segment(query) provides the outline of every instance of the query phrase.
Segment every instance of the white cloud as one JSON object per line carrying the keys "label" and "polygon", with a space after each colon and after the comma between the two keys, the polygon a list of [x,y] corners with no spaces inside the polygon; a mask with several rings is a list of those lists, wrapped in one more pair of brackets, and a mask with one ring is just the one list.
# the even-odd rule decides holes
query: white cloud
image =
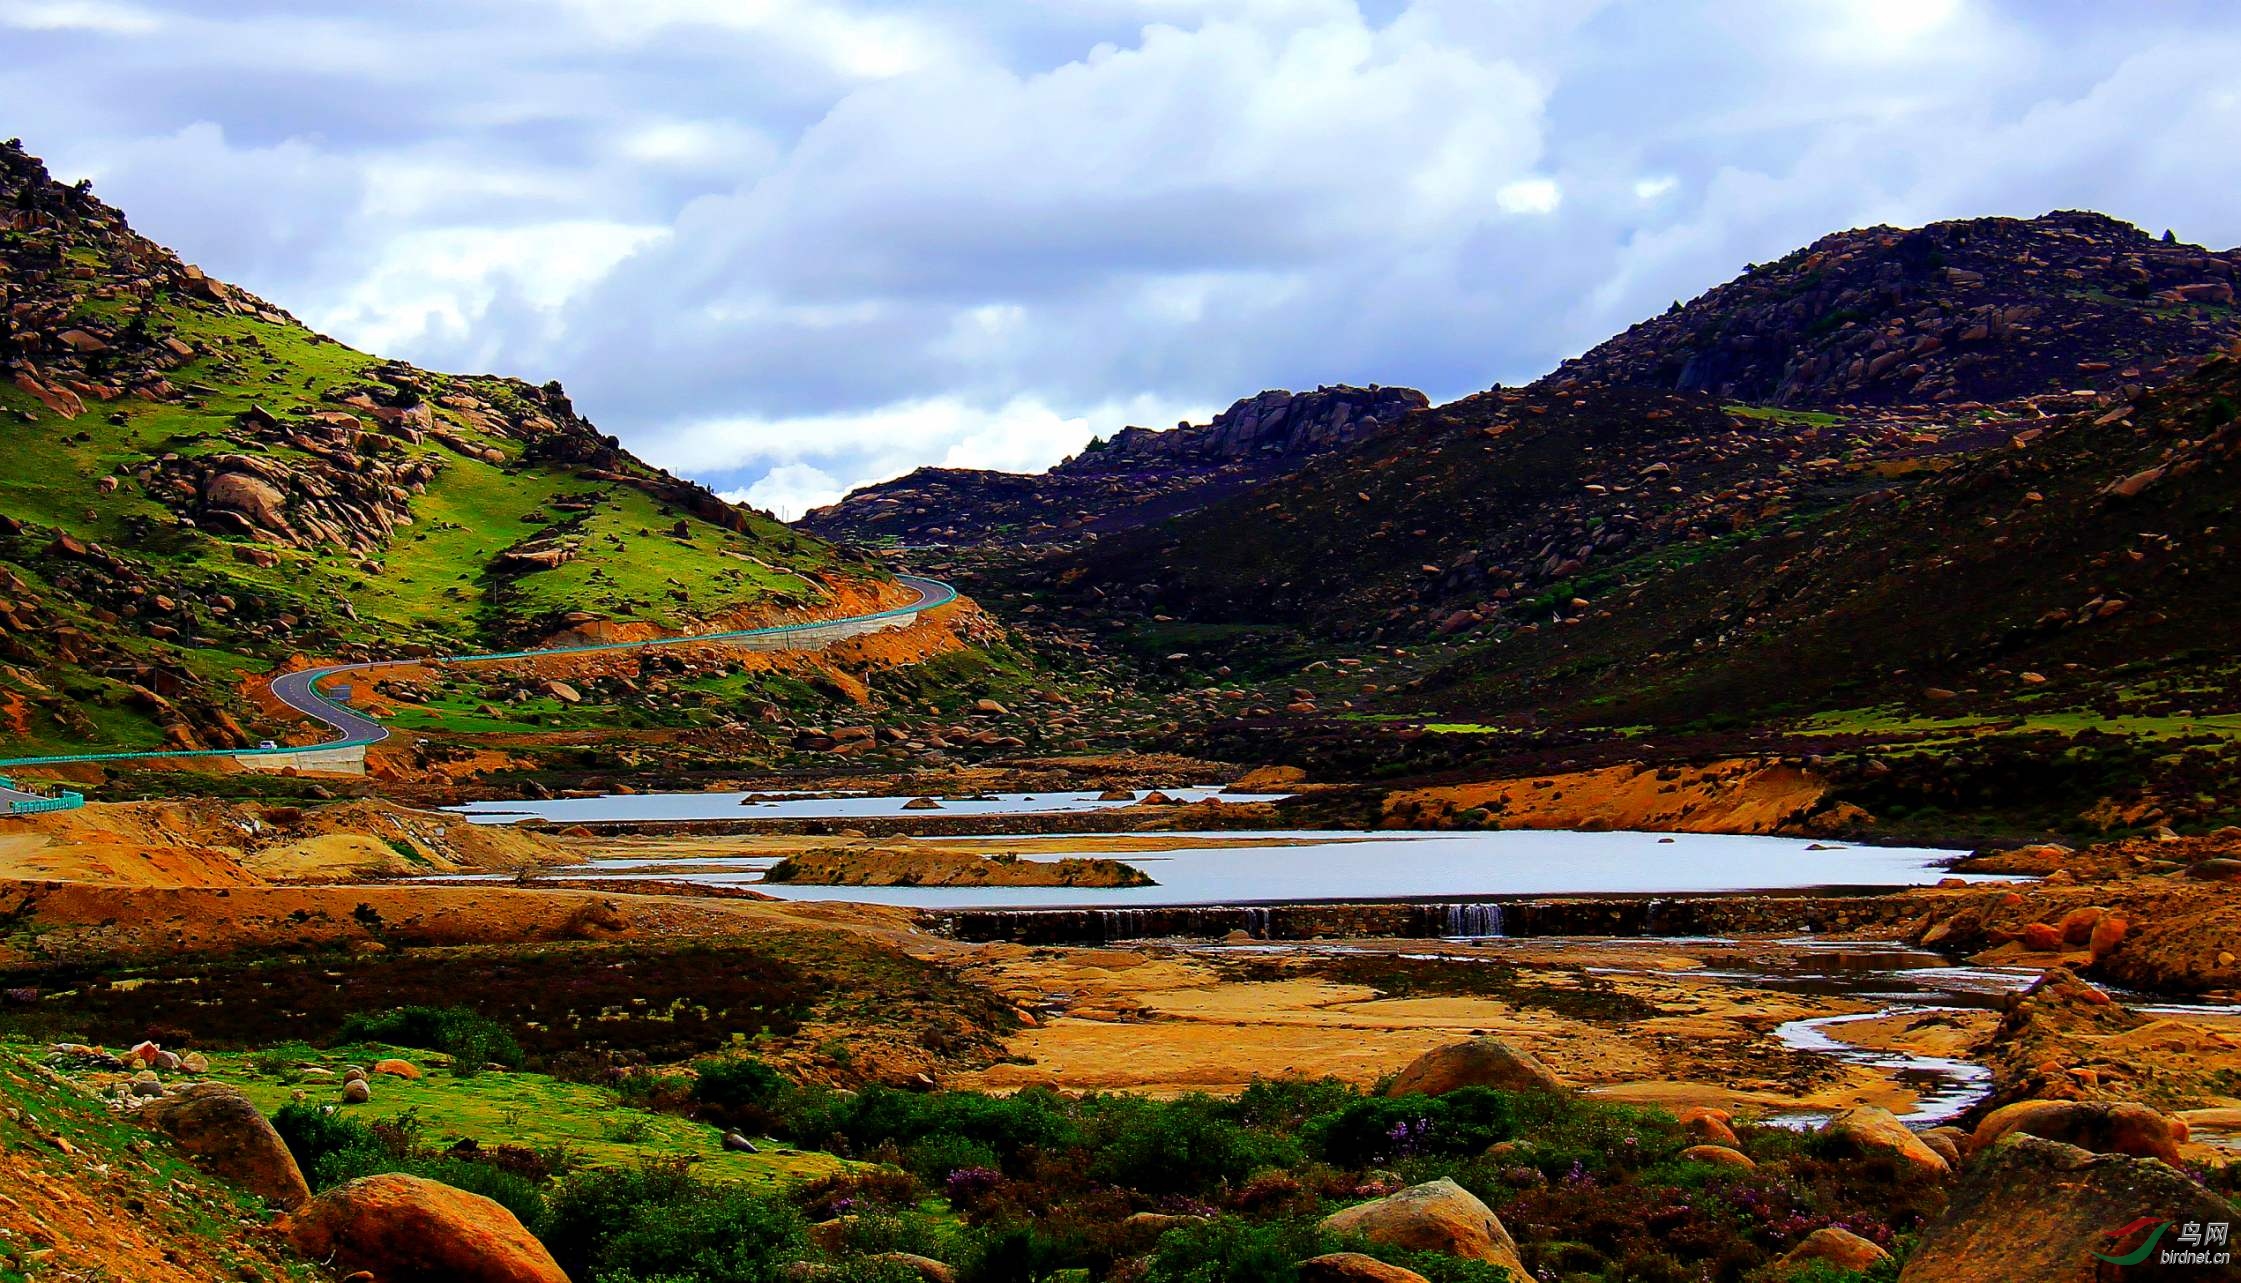
{"label": "white cloud", "polygon": [[1503,211],[1516,214],[1550,214],[1558,208],[1562,200],[1562,189],[1556,181],[1546,178],[1528,178],[1504,184],[1495,193],[1496,204]]}
{"label": "white cloud", "polygon": [[1372,381],[1420,386],[1440,399],[1532,376],[1618,328],[1829,230],[1866,223],[2090,205],[2221,245],[2241,241],[2233,64],[2241,55],[2241,10],[2209,0],[2104,8],[1979,0],[1735,0],[1717,5],[1517,0],[1089,0],[1010,6],[898,6],[870,0],[462,0],[448,6],[220,7],[193,0],[0,0],[0,95],[32,150],[124,206],[138,228],[350,340],[434,365],[563,378],[587,413],[659,462],[778,507],[922,465],[1037,467],[1128,421],[1164,426],[1269,386]]}
{"label": "white cloud", "polygon": [[9,0],[0,4],[0,25],[31,31],[83,31],[116,36],[139,36],[151,34],[161,29],[164,22],[155,14],[132,5],[105,3],[100,0]]}

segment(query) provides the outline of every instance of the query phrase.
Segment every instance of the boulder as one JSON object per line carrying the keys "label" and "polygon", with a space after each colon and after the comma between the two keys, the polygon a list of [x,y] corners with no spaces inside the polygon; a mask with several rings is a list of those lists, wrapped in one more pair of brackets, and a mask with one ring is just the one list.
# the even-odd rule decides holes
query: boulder
{"label": "boulder", "polygon": [[1871,1106],[1861,1106],[1838,1113],[1822,1127],[1823,1134],[1843,1140],[1861,1152],[1888,1152],[1909,1162],[1927,1174],[1942,1176],[1951,1171],[1949,1163],[1887,1110]]}
{"label": "boulder", "polygon": [[2061,928],[2046,923],[2034,922],[2025,926],[2022,931],[2021,940],[2025,948],[2035,952],[2050,952],[2059,950],[2063,946],[2064,938]]}
{"label": "boulder", "polygon": [[1699,1145],[1723,1146],[1732,1149],[1739,1145],[1739,1140],[1731,1126],[1732,1116],[1725,1111],[1706,1107],[1696,1107],[1682,1110],[1676,1117],[1686,1135]]}
{"label": "boulder", "polygon": [[393,1076],[408,1080],[417,1080],[423,1076],[422,1071],[410,1062],[400,1059],[391,1058],[378,1061],[371,1066],[371,1073]]}
{"label": "boulder", "polygon": [[285,495],[276,487],[261,478],[238,472],[223,472],[213,476],[205,483],[203,499],[210,508],[238,513],[264,529],[279,531],[288,529],[285,508]]}
{"label": "boulder", "polygon": [[1817,1263],[1837,1270],[1863,1274],[1872,1267],[1890,1259],[1890,1254],[1880,1246],[1850,1231],[1829,1225],[1814,1231],[1774,1263],[1771,1271],[1778,1277],[1784,1277]]}
{"label": "boulder", "polygon": [[1736,1168],[1740,1170],[1754,1170],[1757,1165],[1754,1160],[1733,1147],[1709,1143],[1691,1145],[1680,1152],[1679,1157],[1683,1160]]}
{"label": "boulder", "polygon": [[923,1283],[955,1283],[955,1273],[949,1265],[936,1259],[902,1251],[888,1251],[868,1255],[865,1260],[885,1265],[904,1267],[916,1273]]}
{"label": "boulder", "polygon": [[1984,1117],[1971,1137],[1971,1152],[1986,1150],[2009,1134],[2020,1133],[2071,1145],[2091,1153],[2120,1154],[2159,1159],[2175,1166],[2181,1164],[2179,1125],[2146,1105],[2128,1102],[2114,1103],[2066,1100],[2026,1100],[2003,1106]]}
{"label": "boulder", "polygon": [[2095,927],[2106,914],[2106,910],[2098,907],[2087,907],[2073,910],[2063,916],[2057,925],[2064,943],[2073,946],[2084,946],[2089,943]]}
{"label": "boulder", "polygon": [[201,1168],[285,1208],[297,1207],[310,1197],[309,1187],[293,1155],[272,1125],[239,1089],[223,1083],[197,1083],[167,1097],[158,1098],[142,1109],[141,1119],[170,1136]]}
{"label": "boulder", "polygon": [[1299,1283],[1427,1283],[1423,1276],[1405,1268],[1389,1264],[1362,1253],[1340,1252],[1319,1256],[1300,1262],[1298,1269]]}
{"label": "boulder", "polygon": [[1438,1095],[1465,1087],[1476,1086],[1515,1091],[1564,1091],[1567,1085],[1530,1053],[1499,1038],[1485,1035],[1428,1051],[1409,1064],[1395,1078],[1384,1094],[1391,1096],[1415,1094]]}
{"label": "boulder", "polygon": [[1500,1265],[1515,1272],[1520,1279],[1530,1278],[1520,1259],[1513,1239],[1491,1209],[1449,1178],[1402,1189],[1389,1196],[1344,1209],[1323,1219],[1321,1228],[1335,1234],[1362,1236],[1374,1242],[1407,1250],[1435,1252]]}
{"label": "boulder", "polygon": [[[2124,1269],[2106,1265],[2094,1254],[2121,1256],[2140,1246],[2162,1221],[2228,1223],[2241,1218],[2233,1206],[2161,1161],[2124,1155],[2094,1155],[2072,1146],[2025,1135],[2009,1135],[1979,1156],[1956,1186],[1943,1216],[1926,1229],[1899,1276],[1899,1283],[2095,1283],[2103,1278],[2220,1277],[2215,1271],[2185,1267]],[[2161,1246],[2176,1246],[2166,1232]]]}
{"label": "boulder", "polygon": [[546,1249],[506,1209],[495,1201],[423,1178],[393,1173],[363,1177],[330,1190],[309,1201],[291,1220],[287,1233],[294,1247],[305,1256],[329,1263],[337,1276],[364,1269],[383,1283],[570,1283]]}
{"label": "boulder", "polygon": [[2088,945],[2095,961],[2099,961],[2115,950],[2125,940],[2129,927],[2128,920],[2121,915],[2107,914],[2097,920],[2088,937]]}
{"label": "boulder", "polygon": [[362,1104],[370,1102],[372,1097],[371,1090],[366,1080],[362,1078],[352,1078],[345,1081],[343,1085],[342,1099],[345,1104]]}

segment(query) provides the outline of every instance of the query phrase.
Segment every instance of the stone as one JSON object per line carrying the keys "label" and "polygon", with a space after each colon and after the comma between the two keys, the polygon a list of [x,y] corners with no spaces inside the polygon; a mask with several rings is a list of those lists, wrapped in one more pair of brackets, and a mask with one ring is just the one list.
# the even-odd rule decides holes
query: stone
{"label": "stone", "polygon": [[214,475],[203,485],[203,501],[210,508],[238,513],[264,529],[283,532],[289,528],[285,510],[286,498],[281,490],[261,478],[238,472],[222,472]]}
{"label": "stone", "polygon": [[296,1208],[309,1198],[311,1191],[294,1157],[272,1125],[239,1089],[223,1083],[198,1083],[146,1105],[140,1114],[143,1121],[168,1135],[203,1169],[285,1208]]}
{"label": "stone", "polygon": [[1407,1250],[1435,1252],[1499,1265],[1514,1271],[1520,1279],[1530,1278],[1520,1259],[1513,1239],[1490,1208],[1451,1179],[1443,1179],[1405,1188],[1388,1196],[1344,1209],[1322,1219],[1321,1228],[1330,1233],[1361,1236],[1374,1242]]}
{"label": "stone", "polygon": [[1828,1226],[1814,1231],[1773,1264],[1772,1271],[1777,1277],[1784,1277],[1818,1263],[1840,1271],[1862,1273],[1890,1259],[1890,1254],[1877,1244],[1852,1232],[1836,1226]]}
{"label": "stone", "polygon": [[1732,1116],[1725,1111],[1706,1107],[1693,1107],[1680,1112],[1676,1117],[1686,1135],[1699,1144],[1736,1148],[1740,1142],[1731,1126]]}
{"label": "stone", "polygon": [[1730,1146],[1708,1143],[1701,1143],[1684,1148],[1679,1155],[1682,1160],[1736,1168],[1742,1170],[1754,1170],[1757,1166],[1756,1162],[1740,1151]]}
{"label": "stone", "polygon": [[907,810],[924,810],[941,809],[941,803],[935,799],[921,796],[912,798],[903,804],[902,809]]}
{"label": "stone", "polygon": [[900,1266],[915,1272],[923,1283],[955,1283],[955,1272],[944,1262],[917,1254],[899,1251],[888,1251],[867,1255],[866,1261],[892,1266]]}
{"label": "stone", "polygon": [[2088,937],[2088,946],[2096,962],[2118,949],[2128,933],[2129,923],[2125,917],[2115,914],[2106,914],[2096,921]]}
{"label": "stone", "polygon": [[[2231,1205],[2160,1160],[2121,1155],[2094,1155],[2073,1146],[2025,1135],[2010,1135],[1976,1158],[1954,1189],[1944,1214],[1925,1229],[1899,1276],[1899,1283],[2091,1283],[2120,1276],[2093,1254],[2121,1255],[2144,1242],[2145,1227],[2121,1236],[2111,1232],[2142,1221],[2231,1222],[2241,1217]],[[2124,1272],[2123,1277],[2180,1277],[2176,1270]],[[2198,1277],[2218,1277],[2210,1271],[2193,1271]],[[2167,1233],[2162,1245],[2175,1246]]]}
{"label": "stone", "polygon": [[2034,922],[2024,926],[2020,940],[2025,948],[2035,952],[2051,952],[2060,950],[2064,942],[2062,931],[2055,926],[2045,923]]}
{"label": "stone", "polygon": [[1823,1134],[1845,1141],[1862,1152],[1886,1152],[1911,1163],[1925,1173],[1940,1176],[1950,1173],[1950,1164],[1896,1118],[1890,1111],[1875,1106],[1860,1106],[1836,1114],[1822,1128]]}
{"label": "stone", "polygon": [[1401,1070],[1384,1093],[1389,1096],[1416,1094],[1439,1095],[1464,1087],[1476,1086],[1515,1091],[1565,1091],[1567,1085],[1551,1070],[1526,1051],[1496,1037],[1485,1036],[1447,1045],[1425,1053]]}
{"label": "stone", "polygon": [[372,1093],[368,1084],[363,1078],[347,1079],[343,1085],[342,1099],[345,1104],[361,1104],[370,1102]]}
{"label": "stone", "polygon": [[730,1131],[723,1136],[721,1144],[726,1151],[752,1154],[761,1152],[751,1139],[736,1131]]}
{"label": "stone", "polygon": [[2178,1147],[2183,1137],[2176,1129],[2184,1127],[2147,1106],[2130,1102],[2113,1103],[2064,1100],[2023,1100],[1991,1111],[1977,1126],[1970,1143],[1971,1152],[1981,1152],[2011,1133],[2020,1133],[2056,1141],[2094,1153],[2112,1153],[2159,1159],[2176,1167],[2182,1162]]}
{"label": "stone", "polygon": [[366,1269],[383,1283],[569,1283],[566,1275],[546,1250],[507,1209],[492,1200],[419,1177],[392,1173],[359,1178],[318,1195],[292,1217],[286,1233],[298,1253],[329,1264],[337,1274]]}
{"label": "stone", "polygon": [[1298,1283],[1427,1283],[1423,1276],[1405,1268],[1389,1264],[1362,1253],[1340,1252],[1310,1258],[1298,1264]]}
{"label": "stone", "polygon": [[422,1071],[410,1062],[400,1059],[391,1058],[378,1061],[370,1067],[372,1073],[392,1076],[408,1080],[419,1080],[423,1075]]}
{"label": "stone", "polygon": [[2088,944],[2096,926],[2106,914],[2106,910],[2098,907],[2089,907],[2073,910],[2064,916],[2056,926],[2064,943],[2073,946],[2084,946]]}

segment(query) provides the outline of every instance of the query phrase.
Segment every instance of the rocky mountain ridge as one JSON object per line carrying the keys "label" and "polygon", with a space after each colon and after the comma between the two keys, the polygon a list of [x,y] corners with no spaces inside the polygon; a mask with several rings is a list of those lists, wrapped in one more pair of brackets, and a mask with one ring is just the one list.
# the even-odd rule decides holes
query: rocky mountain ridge
{"label": "rocky mountain ridge", "polygon": [[1987,218],[1946,221],[1908,230],[1884,226],[1834,233],[1639,324],[1567,362],[1543,381],[1555,391],[1624,385],[1706,392],[1725,400],[1797,408],[1988,403],[2068,389],[2123,394],[2180,373],[2186,363],[2241,333],[2234,292],[2241,279],[2241,251],[2218,252],[2152,235],[2096,212],[2059,211],[2031,219]]}
{"label": "rocky mountain ridge", "polygon": [[1090,539],[1186,512],[1319,457],[1400,428],[1429,401],[1411,388],[1335,386],[1299,393],[1274,389],[1238,401],[1204,425],[1180,424],[1170,431],[1128,427],[1039,475],[924,467],[892,482],[860,488],[838,503],[811,511],[801,521],[803,528],[832,539],[913,543],[976,543],[991,539],[1029,543]]}

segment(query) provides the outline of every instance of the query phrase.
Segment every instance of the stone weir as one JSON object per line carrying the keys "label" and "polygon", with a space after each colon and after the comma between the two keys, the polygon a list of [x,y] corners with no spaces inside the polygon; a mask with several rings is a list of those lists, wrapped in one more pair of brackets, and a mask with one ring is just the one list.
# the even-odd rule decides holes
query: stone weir
{"label": "stone weir", "polygon": [[1779,932],[1814,933],[1839,932],[1906,923],[1925,912],[1918,901],[1885,893],[1791,895],[1735,894],[1688,896],[1559,897],[1458,902],[1397,902],[1106,908],[956,910],[926,913],[923,919],[933,930],[964,941],[1064,945],[1147,939],[1221,939],[1237,935],[1270,941],[1359,938],[1503,938],[1570,936],[1666,937]]}

